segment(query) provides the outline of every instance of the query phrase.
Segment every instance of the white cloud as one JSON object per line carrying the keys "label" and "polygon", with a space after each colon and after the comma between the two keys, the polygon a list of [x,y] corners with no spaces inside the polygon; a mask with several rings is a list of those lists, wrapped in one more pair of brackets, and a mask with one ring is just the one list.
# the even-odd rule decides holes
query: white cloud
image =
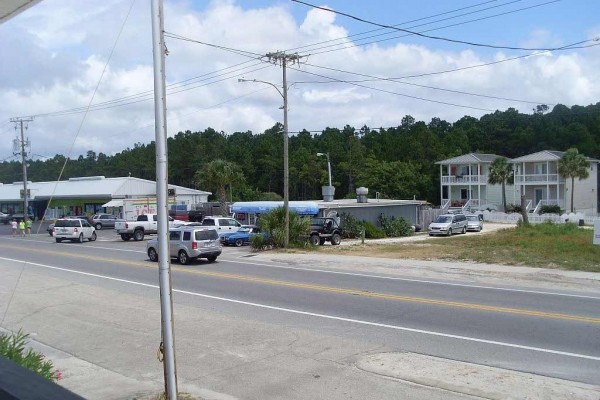
{"label": "white cloud", "polygon": [[[513,107],[528,113],[536,104],[479,97],[385,81],[368,81],[369,76],[401,77],[460,68],[507,59],[524,53],[473,49],[456,51],[412,44],[410,38],[358,46],[335,14],[320,10],[310,10],[297,22],[288,7],[279,5],[249,9],[232,0],[212,2],[199,11],[197,2],[177,1],[165,2],[166,31],[197,40],[254,53],[255,59],[201,44],[167,38],[168,129],[170,136],[181,130],[202,131],[209,127],[229,133],[250,130],[258,134],[282,119],[282,98],[273,87],[260,83],[239,83],[238,78],[263,80],[282,87],[282,67],[258,61],[259,56],[276,50],[291,49],[309,57],[288,69],[288,83],[304,81],[289,90],[290,130],[319,130],[327,127],[396,126],[406,113],[425,122],[436,116],[453,122],[465,115],[479,116],[491,110]],[[10,117],[87,107],[129,6],[130,2],[90,0],[83,9],[78,1],[43,2],[0,26],[0,105],[0,132],[10,136],[13,127],[6,123]],[[98,153],[114,154],[138,142],[147,143],[154,139],[154,106],[151,96],[132,97],[139,93],[153,90],[150,12],[147,2],[135,2],[94,100],[95,104],[123,98],[132,104],[89,112],[78,138],[74,141],[83,114],[36,118],[28,131],[35,153],[42,155],[67,154],[74,142],[74,156],[92,150]],[[549,53],[456,72],[405,79],[403,82],[500,97],[538,102],[586,105],[597,102],[600,96],[600,47]],[[565,42],[561,34],[550,26],[522,33],[521,43],[543,47]],[[11,140],[0,141],[0,160],[12,155]],[[581,37],[598,37],[600,27],[581,27]],[[326,82],[332,79],[357,83],[307,83],[313,81]],[[317,42],[325,42],[318,46],[304,47]]]}

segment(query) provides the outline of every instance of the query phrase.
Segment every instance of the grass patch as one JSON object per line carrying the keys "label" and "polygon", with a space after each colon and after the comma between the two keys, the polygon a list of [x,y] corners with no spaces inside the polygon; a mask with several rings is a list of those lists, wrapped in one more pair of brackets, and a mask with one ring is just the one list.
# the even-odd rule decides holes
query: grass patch
{"label": "grass patch", "polygon": [[323,247],[320,251],[374,257],[421,259],[427,260],[434,259],[457,260],[510,265],[523,265],[536,267],[555,268],[593,272],[600,272],[600,246],[592,244],[593,230],[580,228],[574,224],[559,224],[545,223],[541,224],[499,230],[499,231],[482,235],[457,235],[449,238],[431,239],[420,242],[335,247],[331,246]]}

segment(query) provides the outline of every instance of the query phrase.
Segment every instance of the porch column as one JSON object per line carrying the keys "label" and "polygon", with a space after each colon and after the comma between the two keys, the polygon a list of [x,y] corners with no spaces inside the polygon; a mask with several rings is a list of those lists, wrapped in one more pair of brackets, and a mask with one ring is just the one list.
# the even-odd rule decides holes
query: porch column
{"label": "porch column", "polygon": [[441,200],[440,205],[443,205],[443,166],[444,165],[440,164],[440,196]]}

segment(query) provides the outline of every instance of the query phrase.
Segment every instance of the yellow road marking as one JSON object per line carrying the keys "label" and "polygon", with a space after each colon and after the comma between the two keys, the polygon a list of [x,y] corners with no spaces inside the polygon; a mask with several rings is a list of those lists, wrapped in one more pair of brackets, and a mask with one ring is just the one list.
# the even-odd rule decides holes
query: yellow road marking
{"label": "yellow road marking", "polygon": [[[172,265],[172,270],[204,276],[273,285],[325,292],[390,300],[461,308],[529,316],[558,319],[600,324],[600,318],[522,309],[493,306],[480,304],[451,301],[373,292],[362,290],[293,282],[228,273],[193,269],[186,267]],[[59,255],[75,258],[92,260],[148,268],[157,268],[157,264],[147,262],[143,263],[112,258],[99,257],[61,251],[37,249],[29,247],[9,246],[13,249],[21,249],[25,251]],[[1,243],[0,247],[8,247]]]}

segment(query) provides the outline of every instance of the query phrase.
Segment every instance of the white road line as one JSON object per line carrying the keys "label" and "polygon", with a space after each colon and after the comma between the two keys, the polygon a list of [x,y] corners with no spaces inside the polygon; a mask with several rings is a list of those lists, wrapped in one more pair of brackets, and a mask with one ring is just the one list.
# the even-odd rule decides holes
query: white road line
{"label": "white road line", "polygon": [[[287,308],[279,307],[227,298],[188,291],[173,289],[173,291],[178,293],[215,300],[289,313],[345,322],[409,332],[479,343],[519,349],[589,360],[596,361],[600,361],[600,357],[576,353],[566,352],[510,343],[444,333],[440,332],[417,329],[393,325],[372,322],[323,314],[309,312]],[[42,264],[1,257],[0,260],[23,263],[39,267],[67,272],[109,280],[146,287],[159,289],[159,285],[148,284],[140,282],[74,270]]]}
{"label": "white road line", "polygon": [[600,296],[582,295],[562,293],[521,289],[496,287],[470,284],[466,284],[446,282],[408,278],[384,276],[380,275],[336,271],[317,269],[302,267],[294,267],[262,263],[231,260],[226,260],[233,263],[247,264],[266,267],[283,269],[316,272],[332,274],[354,276],[380,279],[385,280],[392,280],[440,285],[472,288],[524,293],[550,295],[557,296],[580,298],[600,300]]}

